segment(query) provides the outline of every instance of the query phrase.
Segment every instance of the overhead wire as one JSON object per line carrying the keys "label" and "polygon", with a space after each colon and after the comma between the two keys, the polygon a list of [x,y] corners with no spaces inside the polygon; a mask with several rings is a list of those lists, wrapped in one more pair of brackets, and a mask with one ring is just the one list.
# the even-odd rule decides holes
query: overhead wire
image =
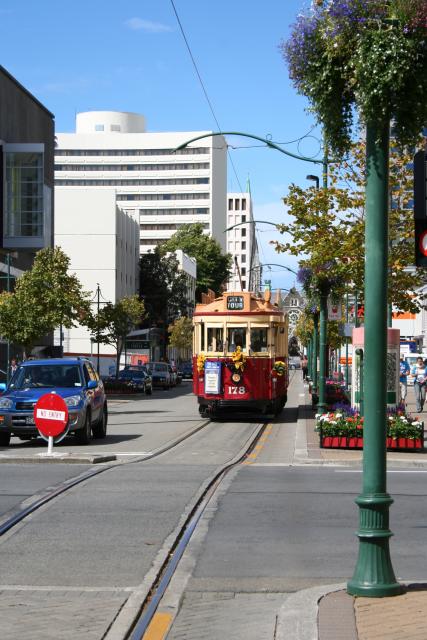
{"label": "overhead wire", "polygon": [[[217,118],[211,101],[209,97],[204,83],[198,68],[195,58],[193,54],[188,40],[185,33],[182,23],[180,19],[175,5],[174,0],[170,0],[173,10],[175,15],[183,38],[194,68],[206,99],[210,110],[218,129],[220,133],[222,130]],[[228,149],[228,144],[227,147],[227,154],[241,192],[243,191],[236,169]]]}

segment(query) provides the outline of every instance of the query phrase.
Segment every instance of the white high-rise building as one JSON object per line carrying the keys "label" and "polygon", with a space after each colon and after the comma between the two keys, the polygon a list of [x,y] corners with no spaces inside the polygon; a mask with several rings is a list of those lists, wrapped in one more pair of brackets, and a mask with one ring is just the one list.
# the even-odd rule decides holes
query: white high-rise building
{"label": "white high-rise building", "polygon": [[145,132],[145,119],[142,115],[127,112],[95,111],[76,114],[76,133],[57,133],[57,147],[55,151],[55,185],[66,191],[77,189],[93,190],[114,189],[117,206],[140,220],[140,253],[145,253],[173,235],[182,224],[200,222],[205,233],[215,238],[225,251],[226,203],[226,177],[227,153],[225,140],[220,136],[204,138],[175,153],[173,149],[193,138],[206,132]]}
{"label": "white high-rise building", "polygon": [[249,185],[246,193],[227,193],[227,228],[231,229],[227,233],[227,252],[233,256],[233,263],[231,269],[231,276],[227,284],[227,291],[245,291],[260,292],[262,269],[259,259],[259,253],[256,237],[251,195]]}
{"label": "white high-rise building", "polygon": [[[61,247],[70,259],[70,272],[75,273],[79,279],[84,290],[90,293],[92,301],[92,310],[96,313],[107,302],[115,303],[124,297],[138,293],[139,236],[138,223],[134,218],[117,207],[114,189],[109,188],[99,191],[77,188],[70,191],[59,186],[55,191],[55,206],[59,214],[55,219],[55,245]],[[90,357],[102,374],[108,374],[110,367],[114,366],[116,354],[113,346],[91,342],[90,333],[85,327],[79,325],[70,329],[63,329],[62,347],[65,355],[84,355]],[[58,330],[55,340],[57,345],[61,342]]]}

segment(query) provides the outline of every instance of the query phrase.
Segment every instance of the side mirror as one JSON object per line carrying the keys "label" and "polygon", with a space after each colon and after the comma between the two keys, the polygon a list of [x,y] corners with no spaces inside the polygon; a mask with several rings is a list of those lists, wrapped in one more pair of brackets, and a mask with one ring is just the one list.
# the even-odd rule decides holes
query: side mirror
{"label": "side mirror", "polygon": [[6,391],[7,385],[4,383],[0,383],[0,392],[2,392]]}
{"label": "side mirror", "polygon": [[98,386],[98,382],[94,380],[90,380],[88,383],[87,387],[89,390],[94,389],[96,389]]}

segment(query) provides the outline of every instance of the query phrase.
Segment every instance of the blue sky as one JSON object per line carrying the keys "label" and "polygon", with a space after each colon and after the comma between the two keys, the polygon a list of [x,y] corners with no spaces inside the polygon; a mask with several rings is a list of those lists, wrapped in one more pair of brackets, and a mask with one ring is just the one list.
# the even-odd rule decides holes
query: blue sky
{"label": "blue sky", "polygon": [[[89,110],[118,110],[144,113],[149,131],[218,130],[195,72],[178,25],[170,0],[93,0],[66,2],[59,0],[1,0],[0,9],[2,52],[1,64],[54,113],[58,132],[74,131],[75,112]],[[280,41],[287,38],[290,26],[305,4],[300,0],[272,0],[254,3],[242,0],[175,0],[175,5],[217,119],[223,131],[243,131],[284,143],[304,136],[315,124],[314,117],[306,112],[307,103],[292,87],[279,48]],[[230,153],[238,178],[228,164],[228,191],[239,191],[250,177],[255,218],[281,223],[285,214],[281,199],[291,182],[307,186],[306,174],[319,174],[318,165],[294,160],[245,138],[229,137]],[[295,258],[273,252],[269,239],[280,238],[274,228],[266,225],[257,225],[262,261],[296,266]],[[298,154],[320,157],[320,130],[316,126],[308,137],[297,143],[285,144],[283,148]],[[295,278],[284,269],[273,268],[270,274],[266,269],[263,277],[271,278],[273,287],[291,287]]]}

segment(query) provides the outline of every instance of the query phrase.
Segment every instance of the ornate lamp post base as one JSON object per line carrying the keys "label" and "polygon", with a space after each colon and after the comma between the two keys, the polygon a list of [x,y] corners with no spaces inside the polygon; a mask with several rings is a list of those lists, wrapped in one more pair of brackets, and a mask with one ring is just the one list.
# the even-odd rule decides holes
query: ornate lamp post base
{"label": "ornate lamp post base", "polygon": [[389,550],[389,539],[393,534],[389,528],[389,508],[394,500],[386,493],[374,495],[361,495],[355,501],[360,509],[360,526],[357,534],[359,538],[359,552],[354,575],[347,585],[347,592],[352,595],[372,597],[382,597],[398,595],[405,591],[405,587],[397,582],[392,565]]}

